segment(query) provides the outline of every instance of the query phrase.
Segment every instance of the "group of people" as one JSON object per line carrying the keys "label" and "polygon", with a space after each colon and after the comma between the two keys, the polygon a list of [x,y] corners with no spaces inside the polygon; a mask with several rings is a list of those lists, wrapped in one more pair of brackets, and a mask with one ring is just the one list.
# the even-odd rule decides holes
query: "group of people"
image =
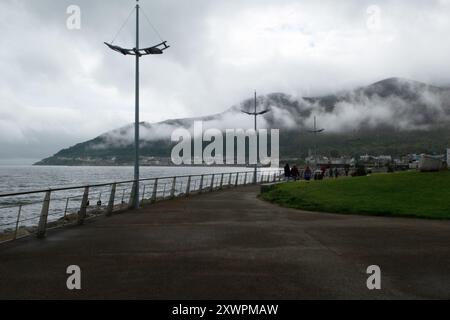
{"label": "group of people", "polygon": [[[327,176],[331,178],[337,178],[340,176],[340,172],[338,168],[332,168],[322,167],[318,170],[313,173],[313,172],[308,165],[303,172],[300,172],[297,166],[295,165],[291,168],[288,163],[284,167],[284,173],[286,180],[293,180],[297,181],[303,177],[304,180],[309,181],[313,178],[316,180],[321,180]],[[345,171],[345,176],[349,176],[349,170],[346,166]]]}
{"label": "group of people", "polygon": [[[290,164],[286,164],[284,168],[284,173],[285,177],[287,180],[291,180],[291,179],[296,181],[300,179],[302,174],[300,172],[297,166],[295,164],[291,169],[289,165]],[[311,180],[312,176],[312,171],[308,166],[303,172],[303,178],[308,181]]]}
{"label": "group of people", "polygon": [[285,173],[285,177],[287,172],[287,176],[288,180],[290,178],[294,180],[299,180],[301,175],[299,170],[297,166],[295,165],[291,168],[289,168],[289,164],[286,164],[285,168],[284,169]]}

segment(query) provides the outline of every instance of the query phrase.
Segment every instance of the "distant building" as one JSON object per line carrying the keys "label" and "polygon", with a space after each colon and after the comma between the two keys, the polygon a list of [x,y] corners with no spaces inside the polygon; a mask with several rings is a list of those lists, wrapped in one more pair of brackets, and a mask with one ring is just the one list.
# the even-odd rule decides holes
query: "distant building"
{"label": "distant building", "polygon": [[448,148],[447,151],[446,159],[447,161],[447,167],[450,168],[450,148]]}
{"label": "distant building", "polygon": [[331,158],[323,156],[318,156],[316,161],[315,157],[311,156],[305,158],[305,162],[309,165],[318,167],[323,166],[344,167],[350,165],[354,165],[354,159],[346,157],[335,158]]}

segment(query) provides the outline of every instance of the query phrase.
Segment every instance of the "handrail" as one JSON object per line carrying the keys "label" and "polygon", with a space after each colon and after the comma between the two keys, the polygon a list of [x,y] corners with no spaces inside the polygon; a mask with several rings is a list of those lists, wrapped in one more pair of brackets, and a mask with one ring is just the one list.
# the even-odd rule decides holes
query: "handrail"
{"label": "handrail", "polygon": [[[112,182],[97,184],[90,184],[70,187],[50,188],[38,190],[27,191],[11,193],[4,194],[0,194],[0,198],[7,197],[35,194],[40,193],[44,193],[49,191],[53,192],[80,189],[87,187],[91,187],[93,188],[109,186],[113,184],[119,184],[134,183],[136,180],[127,180],[121,181]],[[197,174],[187,175],[159,177],[154,177],[141,179],[137,180],[140,182],[153,180],[158,179],[162,180],[165,179],[180,178],[197,177],[213,175],[229,174],[253,173],[255,170],[247,171],[225,172],[213,173]],[[273,170],[279,170],[278,168]]]}
{"label": "handrail", "polygon": [[[143,182],[142,200],[139,199],[142,204],[152,204],[158,201],[172,199],[178,197],[188,197],[192,194],[199,194],[221,190],[227,187],[235,187],[240,185],[259,184],[270,182],[281,181],[283,174],[283,170],[279,168],[259,168],[256,170],[217,172],[157,177],[158,176],[136,180],[129,180],[78,186],[64,187],[0,194],[0,199],[35,194],[45,194],[44,200],[27,203],[17,203],[0,207],[3,210],[12,210],[17,208],[17,218],[13,221],[1,224],[0,227],[12,226],[16,228],[0,230],[0,243],[13,241],[21,237],[20,232],[23,228],[27,235],[35,234],[39,238],[46,237],[46,231],[70,223],[75,223],[82,225],[86,219],[103,214],[110,216],[115,212],[133,208],[135,188]],[[52,197],[57,191],[78,190],[79,195],[67,195],[57,198]],[[148,194],[146,198],[146,181],[152,181]],[[102,187],[111,187],[111,191],[95,190]],[[69,207],[70,200],[76,200],[76,207]],[[28,221],[39,220],[38,224],[29,225]],[[30,212],[23,213],[26,207],[33,213],[30,217]],[[254,179],[252,183],[249,175]],[[56,205],[50,206],[56,201]],[[40,210],[38,206],[42,202]],[[91,200],[95,205],[90,204]]]}

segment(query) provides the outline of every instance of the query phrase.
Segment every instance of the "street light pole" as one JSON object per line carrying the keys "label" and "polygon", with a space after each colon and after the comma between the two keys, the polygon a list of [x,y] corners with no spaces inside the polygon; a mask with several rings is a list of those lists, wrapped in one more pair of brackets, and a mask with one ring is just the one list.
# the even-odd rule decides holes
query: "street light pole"
{"label": "street light pole", "polygon": [[257,184],[257,171],[258,167],[259,151],[259,136],[257,130],[257,93],[255,89],[254,106],[254,128],[256,136],[256,140],[257,148],[256,153],[257,151],[255,167],[254,168],[254,172],[253,183],[256,184]]}
{"label": "street light pole", "polygon": [[139,13],[140,11],[139,0],[136,0],[136,4],[135,8],[136,12],[136,46],[132,49],[128,49],[112,44],[114,40],[110,43],[105,43],[109,48],[124,55],[128,55],[135,56],[135,137],[134,141],[135,153],[134,172],[133,201],[133,208],[138,209],[140,204],[139,187],[139,183],[140,175],[139,170],[140,168],[139,161],[140,151],[139,153],[140,131],[139,133],[140,127],[139,108],[140,98],[139,100],[140,76],[139,69],[140,57],[146,55],[158,55],[163,54],[163,51],[169,48],[166,41],[161,40],[162,42],[152,47],[140,48],[139,39]]}
{"label": "street light pole", "polygon": [[257,112],[257,94],[255,90],[254,103],[254,112],[248,112],[244,110],[242,110],[243,113],[254,116],[254,128],[256,136],[257,141],[257,148],[256,152],[257,152],[256,158],[256,162],[254,167],[254,171],[253,182],[255,185],[257,182],[257,171],[258,167],[259,151],[259,137],[257,131],[257,116],[262,115],[269,112],[270,111],[269,109],[259,112]]}
{"label": "street light pole", "polygon": [[[140,156],[139,147],[140,136],[139,127],[140,120],[139,113],[139,79],[140,81],[139,72],[139,63],[140,55],[136,53],[136,64],[135,77],[136,75],[135,84],[135,153],[134,176],[135,185],[134,204],[134,208],[137,209],[139,208],[139,193],[139,181],[140,173],[139,154]],[[137,0],[136,9],[136,52],[139,52],[139,10],[140,8]]]}
{"label": "street light pole", "polygon": [[315,115],[314,117],[314,129],[309,131],[310,133],[314,133],[314,153],[315,163],[316,167],[318,163],[317,152],[317,134],[325,131],[325,129],[317,129],[317,120]]}

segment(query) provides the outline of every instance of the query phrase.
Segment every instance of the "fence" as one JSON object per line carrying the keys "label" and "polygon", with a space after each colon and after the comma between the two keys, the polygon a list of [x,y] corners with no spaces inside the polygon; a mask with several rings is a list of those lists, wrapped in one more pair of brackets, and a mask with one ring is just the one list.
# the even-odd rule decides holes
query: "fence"
{"label": "fence", "polygon": [[23,192],[0,194],[0,243],[11,241],[32,235],[42,238],[46,236],[48,230],[68,225],[82,225],[85,220],[101,215],[111,216],[112,214],[133,208],[135,189],[139,182],[140,205],[148,205],[158,201],[218,190],[249,184],[273,182],[281,180],[282,172],[277,168],[276,170],[258,170],[255,177],[254,171],[203,174],[142,179],[137,182],[133,180],[109,183]]}

